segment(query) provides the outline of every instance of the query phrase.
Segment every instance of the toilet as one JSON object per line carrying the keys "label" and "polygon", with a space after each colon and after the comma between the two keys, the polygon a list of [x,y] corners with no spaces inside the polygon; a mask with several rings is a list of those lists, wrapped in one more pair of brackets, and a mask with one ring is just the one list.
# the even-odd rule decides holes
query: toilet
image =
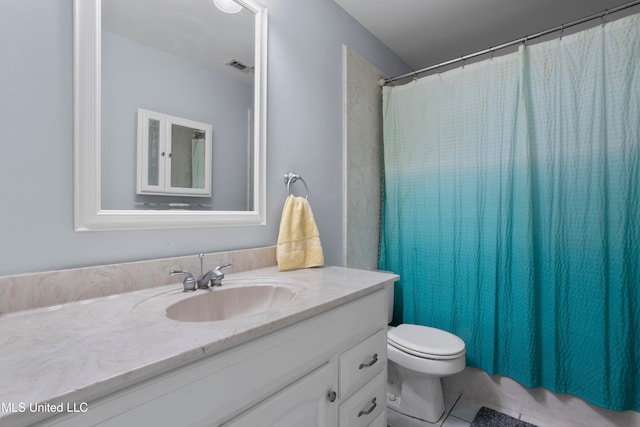
{"label": "toilet", "polygon": [[[387,356],[388,362],[387,387],[387,406],[394,411],[429,422],[437,422],[444,412],[444,402],[440,378],[463,371],[466,362],[465,357],[466,348],[463,340],[451,333],[431,327],[408,324],[402,324],[395,327],[389,325],[387,333]],[[388,301],[388,322],[392,321],[394,296],[394,284],[387,285]]]}

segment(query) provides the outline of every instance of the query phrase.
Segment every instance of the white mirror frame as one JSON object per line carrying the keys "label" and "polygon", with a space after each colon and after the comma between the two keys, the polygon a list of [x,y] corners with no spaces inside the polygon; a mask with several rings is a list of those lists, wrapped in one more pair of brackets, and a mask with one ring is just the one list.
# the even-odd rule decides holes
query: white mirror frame
{"label": "white mirror frame", "polygon": [[74,0],[74,218],[75,231],[179,228],[254,225],[266,225],[266,116],[267,10],[254,0],[234,0],[255,14],[255,46],[254,125],[255,133],[253,167],[254,211],[190,211],[102,210],[101,205],[100,118],[101,103],[101,0]]}

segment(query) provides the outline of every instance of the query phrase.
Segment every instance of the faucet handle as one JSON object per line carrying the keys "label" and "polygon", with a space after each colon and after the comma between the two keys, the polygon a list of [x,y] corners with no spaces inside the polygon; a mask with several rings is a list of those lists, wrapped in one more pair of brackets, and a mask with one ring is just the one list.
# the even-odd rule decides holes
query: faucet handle
{"label": "faucet handle", "polygon": [[168,273],[172,276],[176,275],[183,274],[185,277],[183,281],[183,289],[185,292],[188,291],[195,291],[196,289],[196,281],[193,276],[189,271],[185,270],[172,270]]}
{"label": "faucet handle", "polygon": [[222,279],[225,277],[223,272],[221,270],[232,265],[231,263],[225,263],[227,264],[220,265],[214,268],[212,272],[213,273],[211,279],[211,286],[221,286],[222,282]]}

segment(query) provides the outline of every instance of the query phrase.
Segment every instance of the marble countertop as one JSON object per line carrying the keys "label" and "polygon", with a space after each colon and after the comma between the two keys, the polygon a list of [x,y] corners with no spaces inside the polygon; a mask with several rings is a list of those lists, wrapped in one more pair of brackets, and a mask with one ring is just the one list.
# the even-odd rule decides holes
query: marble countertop
{"label": "marble countertop", "polygon": [[0,425],[23,425],[54,415],[30,410],[30,405],[68,403],[79,405],[136,383],[261,336],[351,301],[382,288],[386,282],[398,280],[395,274],[334,267],[278,272],[276,266],[227,275],[222,287],[264,282],[294,289],[296,295],[286,306],[260,314],[215,322],[178,322],[165,317],[165,310],[170,304],[206,291],[183,293],[181,283],[51,307],[14,313],[0,318],[0,366],[2,370],[0,393]]}

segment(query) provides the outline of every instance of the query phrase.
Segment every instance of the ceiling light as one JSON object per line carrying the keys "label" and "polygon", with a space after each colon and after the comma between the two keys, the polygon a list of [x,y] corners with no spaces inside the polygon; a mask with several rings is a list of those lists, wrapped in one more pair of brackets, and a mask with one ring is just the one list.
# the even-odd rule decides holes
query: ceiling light
{"label": "ceiling light", "polygon": [[231,14],[240,12],[243,8],[241,5],[232,0],[213,0],[214,5],[220,10],[225,13]]}

